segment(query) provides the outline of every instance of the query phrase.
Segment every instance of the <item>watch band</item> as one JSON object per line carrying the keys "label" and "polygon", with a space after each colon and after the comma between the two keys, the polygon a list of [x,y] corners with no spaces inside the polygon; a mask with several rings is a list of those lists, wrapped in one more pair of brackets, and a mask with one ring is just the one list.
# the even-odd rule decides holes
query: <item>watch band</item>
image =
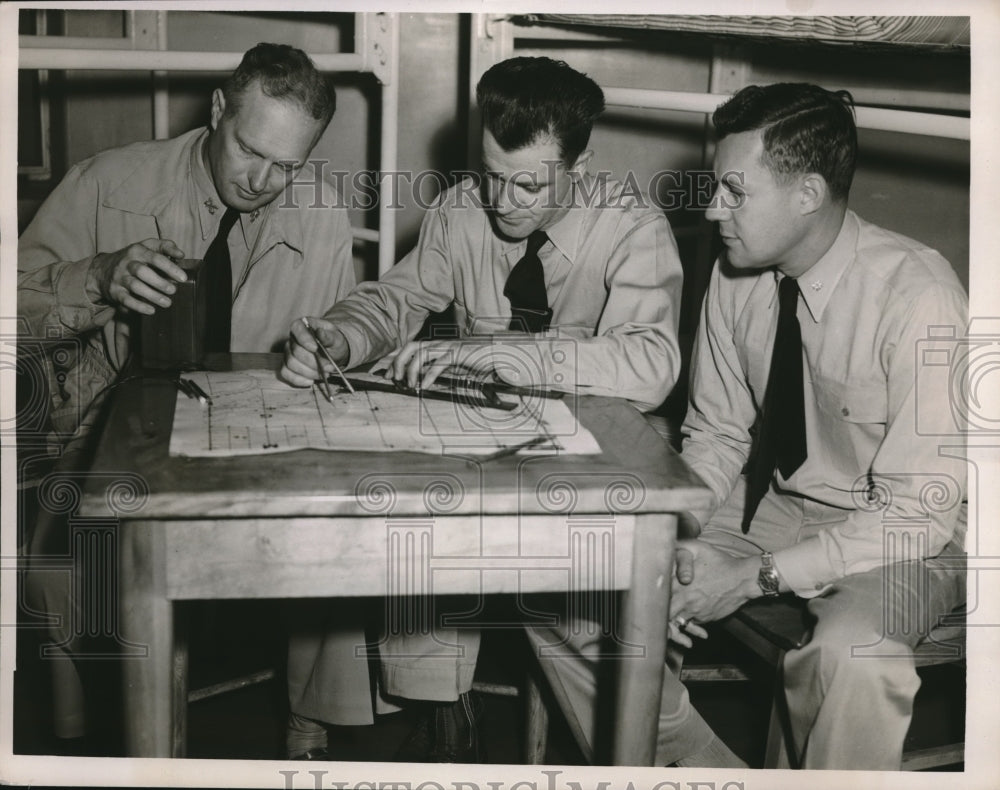
{"label": "watch band", "polygon": [[780,594],[780,578],[773,563],[773,556],[771,552],[763,552],[761,555],[761,567],[758,573],[757,583],[764,596],[769,597],[774,597]]}

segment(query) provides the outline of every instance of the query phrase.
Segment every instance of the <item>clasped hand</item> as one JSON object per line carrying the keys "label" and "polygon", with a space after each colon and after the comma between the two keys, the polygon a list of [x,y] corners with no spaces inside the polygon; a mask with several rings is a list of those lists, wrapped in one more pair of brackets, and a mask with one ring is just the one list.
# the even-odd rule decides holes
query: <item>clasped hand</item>
{"label": "clasped hand", "polygon": [[704,638],[708,634],[696,624],[715,621],[732,613],[754,596],[753,589],[757,561],[755,557],[743,558],[732,557],[702,540],[678,540],[675,558],[675,573],[672,583],[670,615],[670,638],[688,647],[692,644],[689,634]]}
{"label": "clasped hand", "polygon": [[170,307],[171,297],[176,291],[175,282],[184,282],[187,278],[186,272],[174,262],[185,256],[172,240],[160,239],[148,239],[127,246],[115,252],[98,254],[93,259],[88,273],[87,290],[92,300],[147,315],[153,314],[157,308]]}

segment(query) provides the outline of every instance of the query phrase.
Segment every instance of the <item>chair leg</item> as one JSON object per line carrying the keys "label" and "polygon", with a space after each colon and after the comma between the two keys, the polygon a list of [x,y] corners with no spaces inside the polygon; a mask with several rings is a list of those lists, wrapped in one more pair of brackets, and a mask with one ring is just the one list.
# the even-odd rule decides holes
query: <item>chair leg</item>
{"label": "chair leg", "polygon": [[530,667],[526,674],[525,687],[525,709],[526,715],[524,754],[525,764],[534,765],[542,765],[545,761],[549,720],[548,711],[543,700],[536,667]]}

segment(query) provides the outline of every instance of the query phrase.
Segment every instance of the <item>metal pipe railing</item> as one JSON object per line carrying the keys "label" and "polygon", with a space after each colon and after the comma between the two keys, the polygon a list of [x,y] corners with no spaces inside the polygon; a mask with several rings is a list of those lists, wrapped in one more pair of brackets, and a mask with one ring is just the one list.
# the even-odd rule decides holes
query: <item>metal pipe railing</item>
{"label": "metal pipe railing", "polygon": [[943,115],[928,113],[880,108],[856,106],[855,110],[858,128],[898,132],[947,138],[969,140],[971,132],[970,119],[959,116]]}
{"label": "metal pipe railing", "polygon": [[[970,120],[959,116],[859,106],[855,108],[858,128],[909,133],[968,140],[970,136]],[[604,87],[606,105],[650,109],[711,113],[730,96],[724,94]]]}
{"label": "metal pipe railing", "polygon": [[389,22],[391,26],[388,31],[391,42],[387,55],[388,76],[381,86],[382,106],[382,129],[380,153],[380,167],[383,172],[380,185],[380,201],[378,209],[379,233],[382,239],[389,239],[392,243],[380,243],[378,253],[378,273],[381,278],[395,263],[396,211],[392,208],[394,204],[395,172],[398,168],[398,112],[399,80],[398,57],[398,26],[394,19]]}
{"label": "metal pipe railing", "polygon": [[[71,69],[163,71],[232,71],[239,65],[244,52],[161,51],[157,50],[58,48],[32,46],[32,36],[20,36],[19,69]],[[356,53],[340,53],[336,54],[319,54],[310,56],[320,71],[366,71],[364,56]]]}
{"label": "metal pipe railing", "polygon": [[[159,70],[153,72],[153,96],[152,119],[154,139],[163,140],[169,138],[169,101],[168,78],[166,71]],[[156,11],[157,35],[157,47],[159,51],[166,51],[168,46],[167,35],[167,11]]]}
{"label": "metal pipe railing", "polygon": [[357,241],[374,242],[376,243],[380,242],[380,231],[364,228],[352,227],[352,236]]}

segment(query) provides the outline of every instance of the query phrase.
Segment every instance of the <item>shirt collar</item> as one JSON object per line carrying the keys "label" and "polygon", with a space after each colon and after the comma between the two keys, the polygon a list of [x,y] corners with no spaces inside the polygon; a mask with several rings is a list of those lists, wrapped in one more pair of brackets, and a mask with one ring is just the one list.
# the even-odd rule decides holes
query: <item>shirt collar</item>
{"label": "shirt collar", "polygon": [[215,188],[210,175],[205,166],[204,148],[208,138],[207,132],[192,146],[190,164],[190,171],[195,193],[195,198],[200,224],[200,231],[202,239],[207,239],[210,233],[214,233],[226,208]]}
{"label": "shirt collar", "polygon": [[834,242],[824,255],[804,273],[798,277],[800,291],[814,322],[820,322],[826,307],[841,277],[853,261],[859,230],[857,216],[851,211],[847,211],[840,230]]}
{"label": "shirt collar", "polygon": [[578,252],[581,229],[587,208],[582,201],[581,193],[592,193],[593,189],[590,183],[592,176],[585,174],[581,177],[587,182],[585,190],[577,189],[576,184],[571,187],[573,199],[573,203],[565,214],[556,224],[549,228],[546,232],[552,242],[560,251],[566,259],[572,263],[575,259]]}

